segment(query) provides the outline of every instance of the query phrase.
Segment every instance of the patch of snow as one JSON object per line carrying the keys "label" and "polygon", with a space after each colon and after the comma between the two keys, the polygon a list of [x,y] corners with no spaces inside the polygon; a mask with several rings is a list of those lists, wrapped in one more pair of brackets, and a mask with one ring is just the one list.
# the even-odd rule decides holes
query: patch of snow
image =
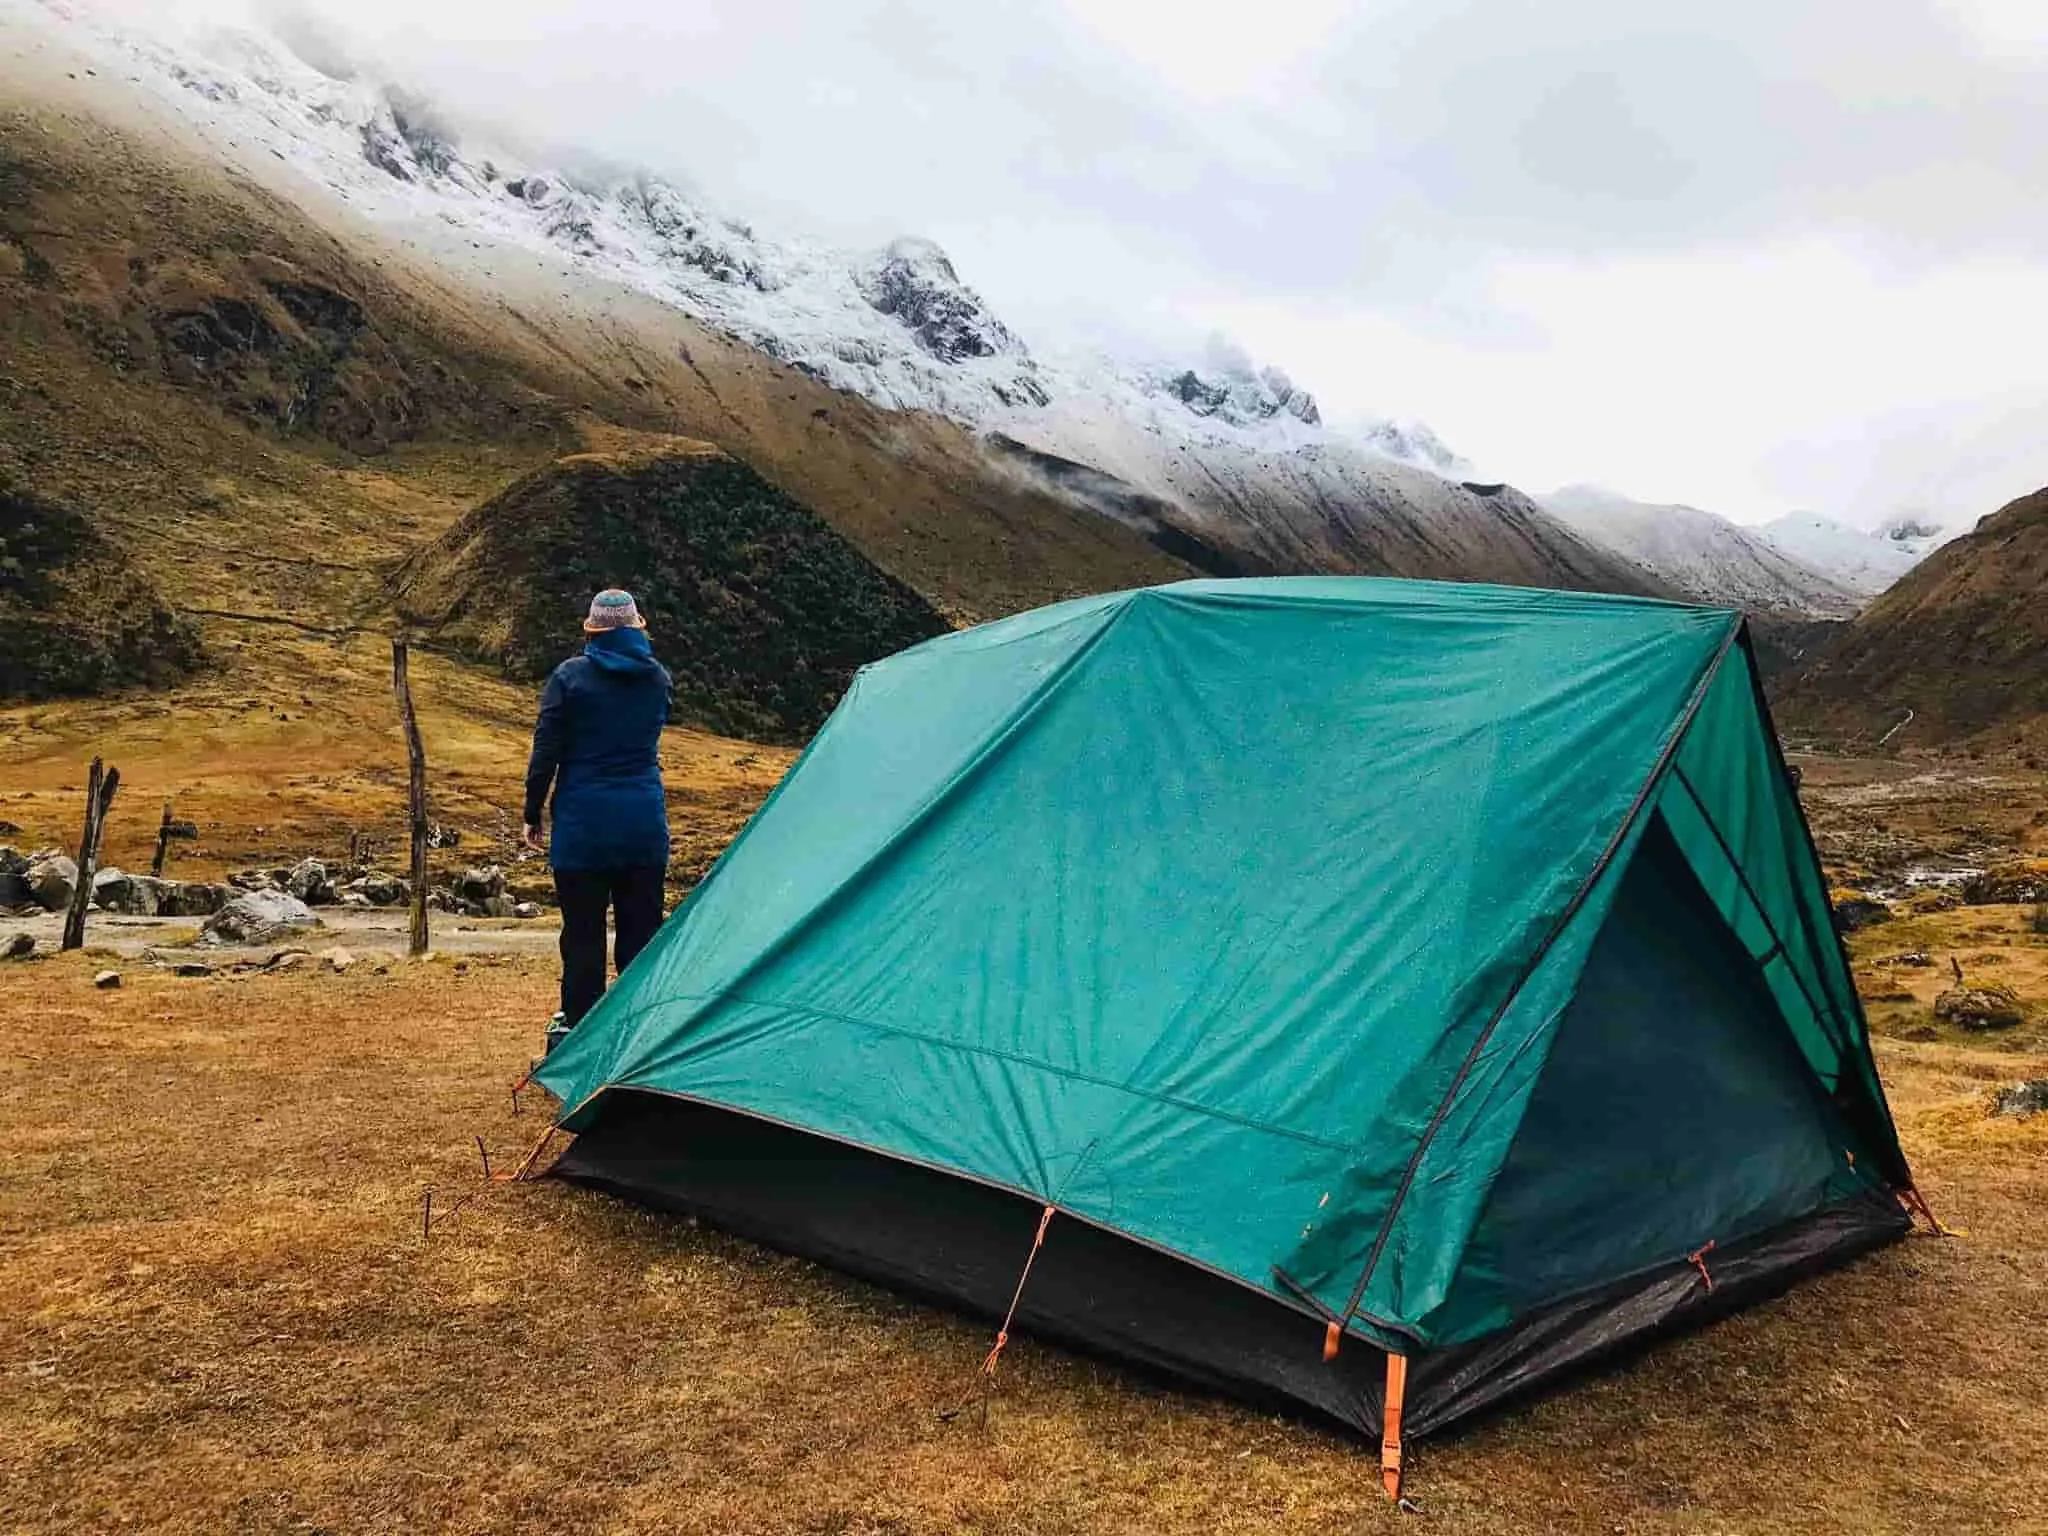
{"label": "patch of snow", "polygon": [[1538,499],[1545,509],[1585,536],[1630,559],[1701,601],[1745,610],[1819,618],[1847,618],[1861,605],[1862,592],[1796,557],[1759,533],[1712,513],[1690,506],[1646,504],[1595,486],[1577,484]]}
{"label": "patch of snow", "polygon": [[516,256],[649,296],[831,387],[858,394],[886,408],[944,415],[982,434],[1093,467],[1161,503],[1144,517],[1169,521],[1176,551],[1210,549],[1214,569],[1403,571],[1445,577],[1626,585],[1634,570],[1550,518],[1518,490],[1464,481],[1471,468],[1418,422],[1328,423],[1310,391],[1225,343],[1198,357],[1140,362],[1084,351],[1034,353],[927,240],[900,239],[881,251],[849,252],[803,238],[769,239],[671,179],[644,173],[568,169],[454,127],[427,103],[320,48],[301,51],[251,31],[144,32],[132,15],[112,21],[84,0],[0,0],[0,20],[60,28],[66,48],[86,53],[193,128],[226,166],[313,207],[329,199],[488,283],[494,263]]}
{"label": "patch of snow", "polygon": [[1866,599],[1887,589],[1953,534],[1916,517],[1899,518],[1875,531],[1859,530],[1813,512],[1796,512],[1763,525],[1755,531],[1790,556],[1827,575],[1831,580]]}

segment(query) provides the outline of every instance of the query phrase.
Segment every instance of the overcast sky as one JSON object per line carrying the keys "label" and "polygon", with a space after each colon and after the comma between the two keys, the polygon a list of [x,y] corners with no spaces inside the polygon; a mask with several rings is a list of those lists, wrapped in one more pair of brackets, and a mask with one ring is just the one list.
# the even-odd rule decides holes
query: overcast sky
{"label": "overcast sky", "polygon": [[864,244],[921,232],[1034,344],[1197,348],[1219,331],[1316,391],[1329,413],[1418,416],[1485,469],[1534,489],[1591,479],[1647,499],[1692,501],[1749,522],[1806,506],[1865,522],[1908,506],[1971,519],[2048,476],[2048,0],[1233,0],[743,0],[307,0],[429,89],[538,135],[684,173],[718,201],[764,226]]}

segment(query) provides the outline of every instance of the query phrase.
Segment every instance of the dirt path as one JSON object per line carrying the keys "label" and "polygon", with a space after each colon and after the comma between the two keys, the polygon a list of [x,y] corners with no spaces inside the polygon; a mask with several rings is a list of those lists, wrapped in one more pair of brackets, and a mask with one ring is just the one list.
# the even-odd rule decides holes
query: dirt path
{"label": "dirt path", "polygon": [[[324,906],[316,910],[322,926],[261,946],[214,945],[196,941],[200,919],[130,917],[93,913],[87,924],[87,946],[94,952],[130,960],[155,955],[166,963],[182,961],[224,966],[270,956],[287,947],[319,951],[339,946],[359,958],[405,955],[410,936],[405,908],[358,909]],[[433,950],[450,955],[552,955],[559,935],[559,915],[551,910],[537,919],[481,919],[431,913],[430,936]],[[63,915],[54,913],[0,919],[0,947],[15,933],[27,932],[42,952],[54,951],[61,935]]]}

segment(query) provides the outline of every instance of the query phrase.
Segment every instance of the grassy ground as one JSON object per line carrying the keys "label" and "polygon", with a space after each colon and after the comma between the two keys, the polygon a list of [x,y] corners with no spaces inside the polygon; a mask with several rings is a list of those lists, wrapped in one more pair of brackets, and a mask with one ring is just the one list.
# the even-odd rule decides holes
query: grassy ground
{"label": "grassy ground", "polygon": [[[352,973],[178,980],[131,965],[120,991],[94,992],[90,954],[0,972],[7,1026],[0,1067],[0,1525],[13,1529],[912,1532],[1349,1531],[1394,1527],[1365,1449],[1319,1430],[1159,1387],[1028,1340],[1011,1347],[989,1427],[938,1417],[963,1399],[987,1330],[729,1238],[552,1183],[480,1186],[475,1135],[503,1168],[541,1133],[539,1105],[514,1119],[507,1094],[551,1005],[552,972],[542,962],[473,960]],[[1426,1523],[1461,1532],[2041,1531],[2047,1482],[2048,1122],[1986,1119],[1991,1084],[2048,1073],[2048,1030],[2036,1023],[1998,1038],[1881,1039],[1881,1060],[1910,1154],[1938,1211],[1968,1238],[1918,1238],[1620,1369],[1549,1395],[1417,1454],[1412,1488]],[[1880,1025],[1925,1001],[1875,962],[1906,937],[1946,955],[2003,951],[2006,977],[2048,1002],[2048,949],[2005,908],[1915,917],[1913,933],[1859,935],[1866,991],[1914,996],[1880,1004]],[[477,1195],[422,1240],[421,1194],[431,1184],[439,1207]]]}

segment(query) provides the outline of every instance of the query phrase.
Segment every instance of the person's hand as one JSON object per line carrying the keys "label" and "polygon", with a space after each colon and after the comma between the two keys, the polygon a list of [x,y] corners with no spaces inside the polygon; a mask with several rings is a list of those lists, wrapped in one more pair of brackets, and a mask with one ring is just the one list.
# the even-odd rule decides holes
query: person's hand
{"label": "person's hand", "polygon": [[527,847],[537,851],[545,851],[545,842],[541,826],[532,824],[523,825],[521,840]]}

